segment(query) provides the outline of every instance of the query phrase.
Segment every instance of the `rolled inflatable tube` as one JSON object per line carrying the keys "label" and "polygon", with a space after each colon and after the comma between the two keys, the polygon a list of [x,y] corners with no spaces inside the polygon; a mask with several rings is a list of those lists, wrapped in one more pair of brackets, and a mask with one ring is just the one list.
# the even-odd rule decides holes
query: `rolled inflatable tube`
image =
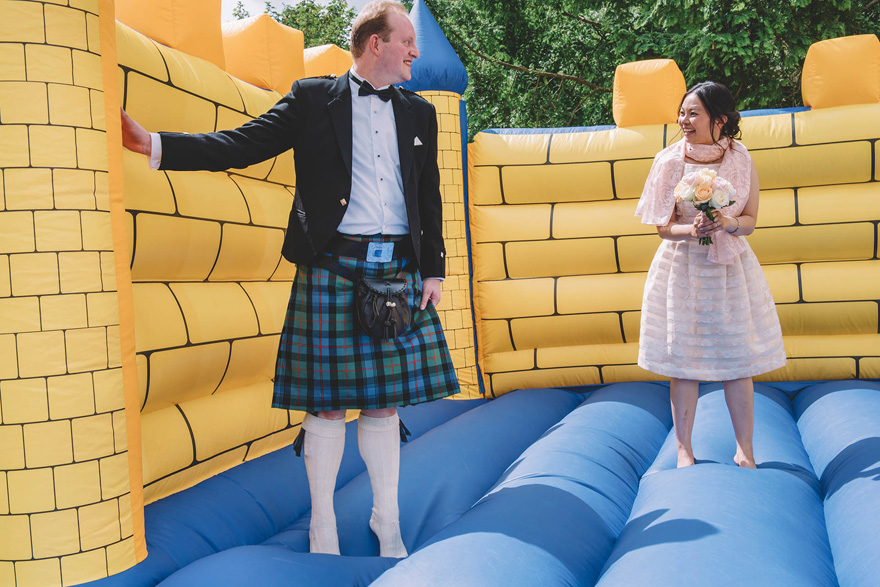
{"label": "rolled inflatable tube", "polygon": [[[515,392],[472,410],[404,445],[401,451],[399,493],[400,518],[402,537],[408,552],[412,552],[439,530],[460,517],[494,484],[508,466],[534,441],[576,407],[584,399],[581,395],[557,389],[542,389]],[[372,494],[367,473],[363,473],[336,493],[335,504],[341,553],[346,556],[379,556],[378,542],[368,526],[372,503]],[[293,527],[265,542],[304,552],[308,549],[308,523],[304,518]]]}
{"label": "rolled inflatable tube", "polygon": [[458,520],[439,532],[416,552],[380,577],[373,585],[478,585],[482,586],[553,585],[593,585],[629,512],[638,489],[639,479],[656,454],[671,425],[666,387],[654,384],[625,383],[598,390],[523,453],[484,498]]}
{"label": "rolled inflatable tube", "polygon": [[644,477],[629,521],[618,538],[597,585],[603,587],[707,585],[748,585],[752,587],[777,587],[781,585],[809,585],[813,587],[835,587],[837,583],[826,535],[822,505],[816,491],[796,476],[777,470],[747,470],[736,467],[709,463],[678,469],[661,471]]}
{"label": "rolled inflatable tube", "polygon": [[[307,524],[310,505],[308,486],[303,460],[295,456],[293,450],[286,448],[242,464],[190,488],[149,505],[145,509],[148,556],[144,562],[122,573],[91,583],[96,587],[152,587],[176,571],[198,560],[228,549],[261,543],[304,517]],[[445,400],[399,409],[400,416],[415,438],[450,419],[486,402],[482,400]],[[338,489],[362,472],[365,467],[358,453],[356,421],[347,423],[345,449],[337,480]]]}
{"label": "rolled inflatable tube", "polygon": [[395,563],[395,559],[375,557],[350,557],[301,553],[293,552],[281,546],[245,546],[232,549],[198,561],[176,573],[161,583],[157,587],[238,587],[249,585],[264,587],[289,587],[293,585],[300,585],[312,587],[365,586]]}
{"label": "rolled inflatable tube", "polygon": [[880,397],[880,384],[855,381],[840,381],[817,385],[806,389],[795,397],[794,407],[805,446],[821,482],[828,536],[840,585],[858,587],[876,585],[880,546],[877,539],[877,522],[880,518]]}
{"label": "rolled inflatable tube", "polygon": [[[756,462],[759,468],[777,469],[784,470],[796,476],[818,493],[819,489],[818,481],[800,437],[798,428],[793,416],[790,399],[783,391],[766,385],[755,384],[755,424],[753,440]],[[692,440],[697,463],[714,463],[735,466],[733,460],[736,450],[736,442],[721,383],[704,385],[698,403]],[[677,460],[676,441],[674,433],[670,433],[648,473],[676,468]]]}
{"label": "rolled inflatable tube", "polygon": [[734,585],[767,586],[790,585],[833,586],[837,584],[816,477],[800,439],[788,396],[782,390],[761,385],[755,385],[755,454],[758,470],[740,469],[732,461],[736,448],[732,427],[720,384],[706,385],[698,403],[693,434],[694,451],[698,465],[676,470],[675,434],[671,431],[654,464],[643,478],[630,518],[620,535],[597,584],[603,587],[638,585]]}

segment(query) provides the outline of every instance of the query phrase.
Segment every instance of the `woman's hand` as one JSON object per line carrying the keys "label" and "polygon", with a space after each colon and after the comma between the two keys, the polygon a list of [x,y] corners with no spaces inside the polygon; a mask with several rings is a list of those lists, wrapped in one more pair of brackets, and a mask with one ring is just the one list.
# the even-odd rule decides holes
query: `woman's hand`
{"label": "woman's hand", "polygon": [[728,227],[734,223],[733,220],[725,216],[718,211],[713,212],[714,220],[710,220],[704,212],[700,212],[695,218],[694,223],[695,231],[697,238],[709,237],[721,230],[727,231]]}
{"label": "woman's hand", "polygon": [[694,219],[693,224],[691,228],[689,236],[694,239],[699,239],[705,235],[701,232],[702,221],[703,223],[702,213],[698,213]]}

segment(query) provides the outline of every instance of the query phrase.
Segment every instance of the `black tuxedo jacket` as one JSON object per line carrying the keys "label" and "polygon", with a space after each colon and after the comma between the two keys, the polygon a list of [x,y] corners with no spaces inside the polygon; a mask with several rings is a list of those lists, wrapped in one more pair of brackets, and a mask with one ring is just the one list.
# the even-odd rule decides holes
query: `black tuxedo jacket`
{"label": "black tuxedo jacket", "polygon": [[[333,238],[347,208],[352,184],[352,102],[349,79],[346,75],[336,79],[312,78],[295,81],[290,92],[264,114],[236,129],[202,134],[161,133],[162,145],[161,169],[222,171],[231,168],[243,168],[275,156],[291,148],[295,151],[296,192],[282,251],[285,258],[295,263],[309,264]],[[393,88],[392,104],[397,130],[400,166],[411,240],[422,278],[443,277],[445,273],[445,252],[442,235],[442,209],[437,158],[437,121],[434,106],[412,92]],[[422,144],[415,147],[416,137]]]}

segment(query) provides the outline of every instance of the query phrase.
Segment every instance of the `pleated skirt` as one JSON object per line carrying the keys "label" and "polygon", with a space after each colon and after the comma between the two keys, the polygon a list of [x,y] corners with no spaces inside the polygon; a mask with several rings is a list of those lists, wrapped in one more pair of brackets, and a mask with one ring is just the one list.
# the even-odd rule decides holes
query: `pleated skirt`
{"label": "pleated skirt", "polygon": [[668,377],[704,381],[725,381],[755,376],[783,367],[787,362],[776,307],[761,266],[750,247],[727,266],[708,261],[708,248],[695,241],[673,241],[663,240],[653,260],[648,274],[642,303],[638,365],[651,372]]}

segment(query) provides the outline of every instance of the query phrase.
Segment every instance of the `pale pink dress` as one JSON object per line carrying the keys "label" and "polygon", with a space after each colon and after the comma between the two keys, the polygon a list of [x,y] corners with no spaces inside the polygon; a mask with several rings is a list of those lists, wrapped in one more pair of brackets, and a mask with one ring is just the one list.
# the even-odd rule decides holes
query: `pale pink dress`
{"label": "pale pink dress", "polygon": [[[651,372],[669,377],[705,381],[725,381],[763,374],[786,365],[786,358],[776,307],[759,262],[744,238],[738,238],[745,246],[729,265],[708,261],[709,246],[700,245],[697,240],[673,241],[663,239],[649,269],[642,304],[638,365]],[[676,223],[692,224],[698,211],[690,202],[677,202]],[[737,194],[735,203],[726,215],[738,216],[749,197]],[[685,164],[685,174],[703,167],[718,169],[719,165]]]}

